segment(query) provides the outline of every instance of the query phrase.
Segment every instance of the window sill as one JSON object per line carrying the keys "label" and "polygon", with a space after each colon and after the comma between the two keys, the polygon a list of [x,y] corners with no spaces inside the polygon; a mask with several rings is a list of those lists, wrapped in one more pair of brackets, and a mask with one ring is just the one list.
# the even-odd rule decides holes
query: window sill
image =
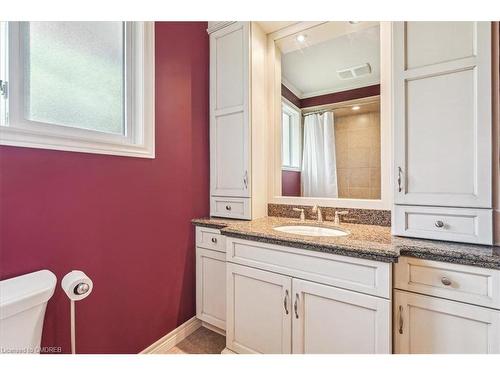
{"label": "window sill", "polygon": [[122,156],[148,158],[155,158],[154,137],[154,133],[144,138],[148,141],[143,144],[139,144],[135,145],[104,142],[74,138],[68,138],[51,135],[29,132],[19,129],[1,126],[0,129],[0,145],[64,151],[89,153]]}

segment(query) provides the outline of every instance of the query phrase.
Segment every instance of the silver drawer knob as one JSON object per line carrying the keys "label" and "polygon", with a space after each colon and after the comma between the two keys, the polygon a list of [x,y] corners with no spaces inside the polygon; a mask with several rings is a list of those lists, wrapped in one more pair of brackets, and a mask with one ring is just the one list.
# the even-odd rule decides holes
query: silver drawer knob
{"label": "silver drawer knob", "polygon": [[217,243],[217,238],[214,237],[211,239],[212,243]]}
{"label": "silver drawer knob", "polygon": [[438,228],[443,228],[444,226],[444,222],[440,220],[438,220],[435,222],[435,226]]}
{"label": "silver drawer knob", "polygon": [[230,205],[226,205],[225,209],[226,207],[226,210],[230,211],[231,210],[231,206]]}
{"label": "silver drawer knob", "polygon": [[452,284],[451,280],[446,277],[442,277],[441,280],[442,284],[446,286],[450,286]]}

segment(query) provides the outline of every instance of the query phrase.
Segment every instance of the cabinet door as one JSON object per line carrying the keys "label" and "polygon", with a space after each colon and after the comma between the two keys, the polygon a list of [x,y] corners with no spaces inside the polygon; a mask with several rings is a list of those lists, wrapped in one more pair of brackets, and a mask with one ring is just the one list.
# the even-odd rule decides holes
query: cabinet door
{"label": "cabinet door", "polygon": [[394,22],[393,29],[394,135],[394,150],[395,154],[394,175],[395,187],[394,194],[395,204],[401,204],[487,208],[491,207],[491,152],[492,148],[491,87],[491,22]]}
{"label": "cabinet door", "polygon": [[500,311],[480,307],[438,298],[400,291],[394,291],[394,352],[402,354],[475,354],[500,353]]}
{"label": "cabinet door", "polygon": [[332,354],[391,353],[391,314],[390,301],[382,298],[376,297],[297,279],[293,279],[293,311],[292,336],[293,353],[318,354]]}
{"label": "cabinet door", "polygon": [[227,196],[250,197],[250,168],[249,147],[250,143],[249,128],[249,47],[250,31],[248,22],[237,22],[210,34],[210,149],[211,171],[211,196]]}
{"label": "cabinet door", "polygon": [[229,349],[238,353],[290,354],[291,350],[291,278],[289,277],[248,267],[227,263],[227,313],[226,344]]}
{"label": "cabinet door", "polygon": [[197,318],[215,326],[223,330],[225,329],[226,311],[226,266],[225,253],[196,247],[196,312]]}

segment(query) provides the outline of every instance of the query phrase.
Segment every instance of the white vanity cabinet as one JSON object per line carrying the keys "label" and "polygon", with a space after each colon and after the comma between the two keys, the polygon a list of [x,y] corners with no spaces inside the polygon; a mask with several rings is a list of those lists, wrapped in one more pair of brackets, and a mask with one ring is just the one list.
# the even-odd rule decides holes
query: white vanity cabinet
{"label": "white vanity cabinet", "polygon": [[225,331],[226,313],[226,271],[225,248],[225,237],[221,235],[219,230],[215,229],[197,226],[196,229],[196,315],[199,320]]}
{"label": "white vanity cabinet", "polygon": [[400,354],[479,354],[500,353],[500,271],[406,257],[402,257],[395,267],[395,284],[393,312],[394,342],[394,352]]}
{"label": "white vanity cabinet", "polygon": [[226,250],[227,288],[227,313],[226,342],[227,348],[237,353],[310,353],[391,353],[391,264],[387,263],[335,255],[228,237]]}
{"label": "white vanity cabinet", "polygon": [[293,305],[292,328],[292,352],[299,354],[352,354],[383,353],[387,354],[391,352],[391,342],[390,338],[391,326],[391,305],[389,300],[360,293],[294,278],[292,282]]}
{"label": "white vanity cabinet", "polygon": [[[265,35],[254,22],[224,22],[210,25],[210,95],[210,195],[210,215],[215,216],[242,219],[250,219],[265,215],[267,209],[266,202],[267,189],[265,160],[266,148],[262,139],[266,118],[265,56],[266,40]],[[252,142],[252,136],[257,137],[258,142]]]}
{"label": "white vanity cabinet", "polygon": [[250,353],[283,354],[291,354],[291,305],[292,277],[260,270],[254,268],[227,263],[227,304],[228,308],[227,321],[226,344],[229,349],[239,354]]}
{"label": "white vanity cabinet", "polygon": [[491,66],[491,22],[393,22],[393,71],[394,183],[394,201],[393,232],[398,235],[455,241],[488,244],[492,243],[492,147]]}

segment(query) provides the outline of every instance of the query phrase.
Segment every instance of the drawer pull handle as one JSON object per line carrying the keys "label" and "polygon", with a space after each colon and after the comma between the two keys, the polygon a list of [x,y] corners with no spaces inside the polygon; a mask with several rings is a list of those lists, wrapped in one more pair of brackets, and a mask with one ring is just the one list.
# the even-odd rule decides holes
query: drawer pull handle
{"label": "drawer pull handle", "polygon": [[398,311],[399,329],[399,334],[403,334],[403,327],[404,323],[403,318],[403,308],[400,304]]}
{"label": "drawer pull handle", "polygon": [[288,302],[289,292],[287,289],[285,294],[284,301],[284,308],[287,316],[289,313],[288,306]]}
{"label": "drawer pull handle", "polygon": [[226,207],[226,210],[231,211],[231,205],[226,205],[225,209]]}
{"label": "drawer pull handle", "polygon": [[452,281],[446,277],[442,277],[441,280],[442,284],[446,286],[450,286],[452,283]]}
{"label": "drawer pull handle", "polygon": [[296,319],[300,318],[299,317],[298,312],[298,305],[299,295],[300,294],[296,293],[296,298],[294,304],[294,310]]}
{"label": "drawer pull handle", "polygon": [[444,226],[444,222],[440,220],[438,220],[435,222],[435,226],[438,228],[443,228]]}
{"label": "drawer pull handle", "polygon": [[215,244],[217,243],[217,238],[213,237],[212,236],[211,242]]}

